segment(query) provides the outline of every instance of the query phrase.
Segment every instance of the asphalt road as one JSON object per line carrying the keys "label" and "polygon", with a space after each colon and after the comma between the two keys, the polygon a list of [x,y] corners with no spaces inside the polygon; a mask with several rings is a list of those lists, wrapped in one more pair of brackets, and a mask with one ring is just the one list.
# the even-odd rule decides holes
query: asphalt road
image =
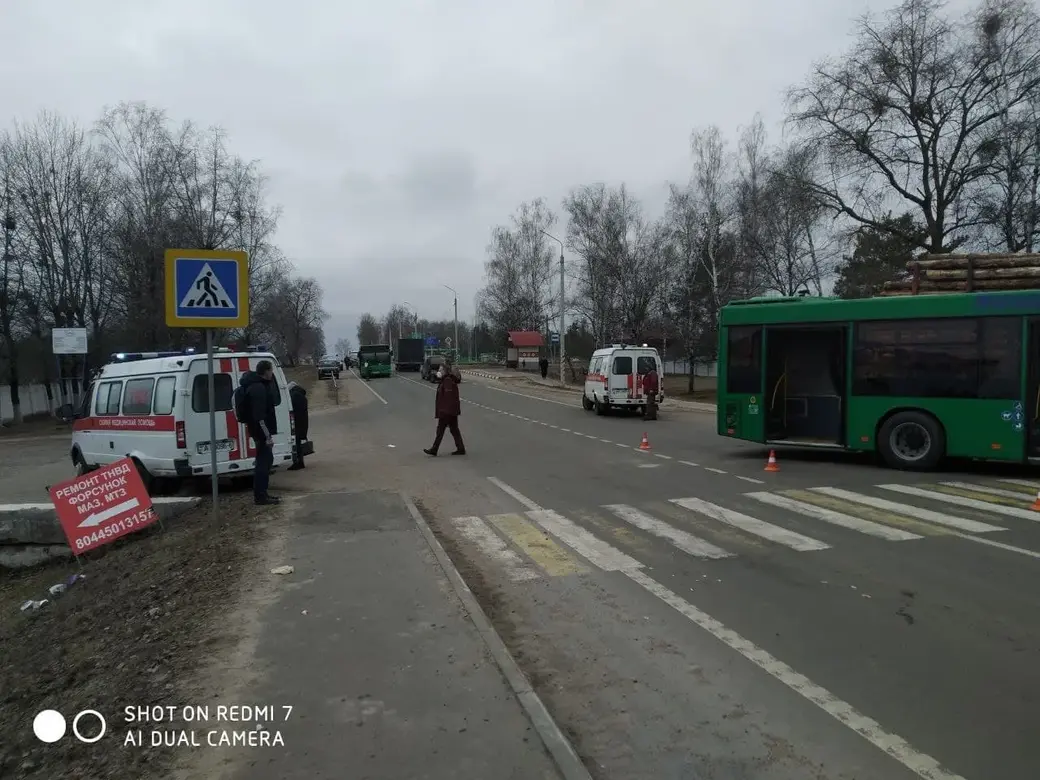
{"label": "asphalt road", "polygon": [[[766,453],[759,447],[719,439],[712,414],[663,410],[659,422],[584,413],[575,394],[468,379],[461,385],[467,458],[453,458],[449,436],[429,479],[485,487],[451,500],[451,490],[429,503],[436,529],[549,707],[597,778],[801,778],[1022,780],[1036,776],[1040,761],[1036,712],[1040,691],[1040,597],[1035,586],[1040,559],[1040,514],[1028,510],[1040,481],[1013,469],[968,467],[941,474],[913,475],[881,469],[860,458],[780,450],[780,472],[763,472]],[[433,386],[407,374],[365,385],[380,396],[366,410],[392,430],[402,463],[419,459],[433,432]],[[638,450],[644,430],[652,449]]]}

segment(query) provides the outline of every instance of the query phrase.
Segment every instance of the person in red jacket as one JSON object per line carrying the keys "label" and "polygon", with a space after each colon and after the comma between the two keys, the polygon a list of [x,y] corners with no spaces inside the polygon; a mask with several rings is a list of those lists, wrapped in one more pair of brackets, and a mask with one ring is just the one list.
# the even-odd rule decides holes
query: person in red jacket
{"label": "person in red jacket", "polygon": [[642,382],[642,388],[643,392],[646,397],[643,419],[648,420],[657,420],[657,404],[656,400],[659,389],[659,380],[656,367],[652,367],[643,377]]}
{"label": "person in red jacket", "polygon": [[465,447],[458,424],[458,419],[461,412],[461,402],[458,386],[461,377],[456,369],[446,362],[437,371],[438,386],[435,399],[435,417],[438,422],[434,443],[430,448],[424,449],[425,454],[436,457],[446,429],[450,430],[457,449],[450,454],[455,455],[466,455]]}

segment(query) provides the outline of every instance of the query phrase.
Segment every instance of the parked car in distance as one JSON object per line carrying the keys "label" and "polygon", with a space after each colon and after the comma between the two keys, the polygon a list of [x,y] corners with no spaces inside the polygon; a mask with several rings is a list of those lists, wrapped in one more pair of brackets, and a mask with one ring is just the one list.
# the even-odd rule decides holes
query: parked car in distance
{"label": "parked car in distance", "polygon": [[343,366],[343,364],[339,357],[334,355],[325,355],[319,362],[317,368],[317,376],[319,380],[326,379],[332,377],[338,379]]}

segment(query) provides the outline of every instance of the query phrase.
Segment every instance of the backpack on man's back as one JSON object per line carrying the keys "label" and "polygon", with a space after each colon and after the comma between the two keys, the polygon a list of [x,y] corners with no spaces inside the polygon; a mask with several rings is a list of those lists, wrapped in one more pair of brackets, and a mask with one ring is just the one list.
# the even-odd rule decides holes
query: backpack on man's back
{"label": "backpack on man's back", "polygon": [[251,403],[245,386],[239,385],[235,390],[233,396],[233,405],[236,418],[240,424],[248,424],[253,422],[251,412]]}

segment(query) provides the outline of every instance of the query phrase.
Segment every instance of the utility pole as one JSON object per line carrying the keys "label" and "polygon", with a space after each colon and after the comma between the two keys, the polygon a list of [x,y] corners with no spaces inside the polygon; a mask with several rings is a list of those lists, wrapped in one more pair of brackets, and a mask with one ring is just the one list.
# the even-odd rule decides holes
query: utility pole
{"label": "utility pole", "polygon": [[540,230],[542,234],[559,244],[561,252],[559,261],[560,277],[560,293],[559,342],[560,376],[561,385],[566,386],[565,363],[566,356],[565,347],[565,269],[564,246],[561,240],[546,231]]}
{"label": "utility pole", "polygon": [[447,289],[453,293],[454,299],[454,338],[453,347],[456,357],[455,362],[458,362],[459,349],[458,332],[458,296],[455,289],[446,285],[442,285]]}

